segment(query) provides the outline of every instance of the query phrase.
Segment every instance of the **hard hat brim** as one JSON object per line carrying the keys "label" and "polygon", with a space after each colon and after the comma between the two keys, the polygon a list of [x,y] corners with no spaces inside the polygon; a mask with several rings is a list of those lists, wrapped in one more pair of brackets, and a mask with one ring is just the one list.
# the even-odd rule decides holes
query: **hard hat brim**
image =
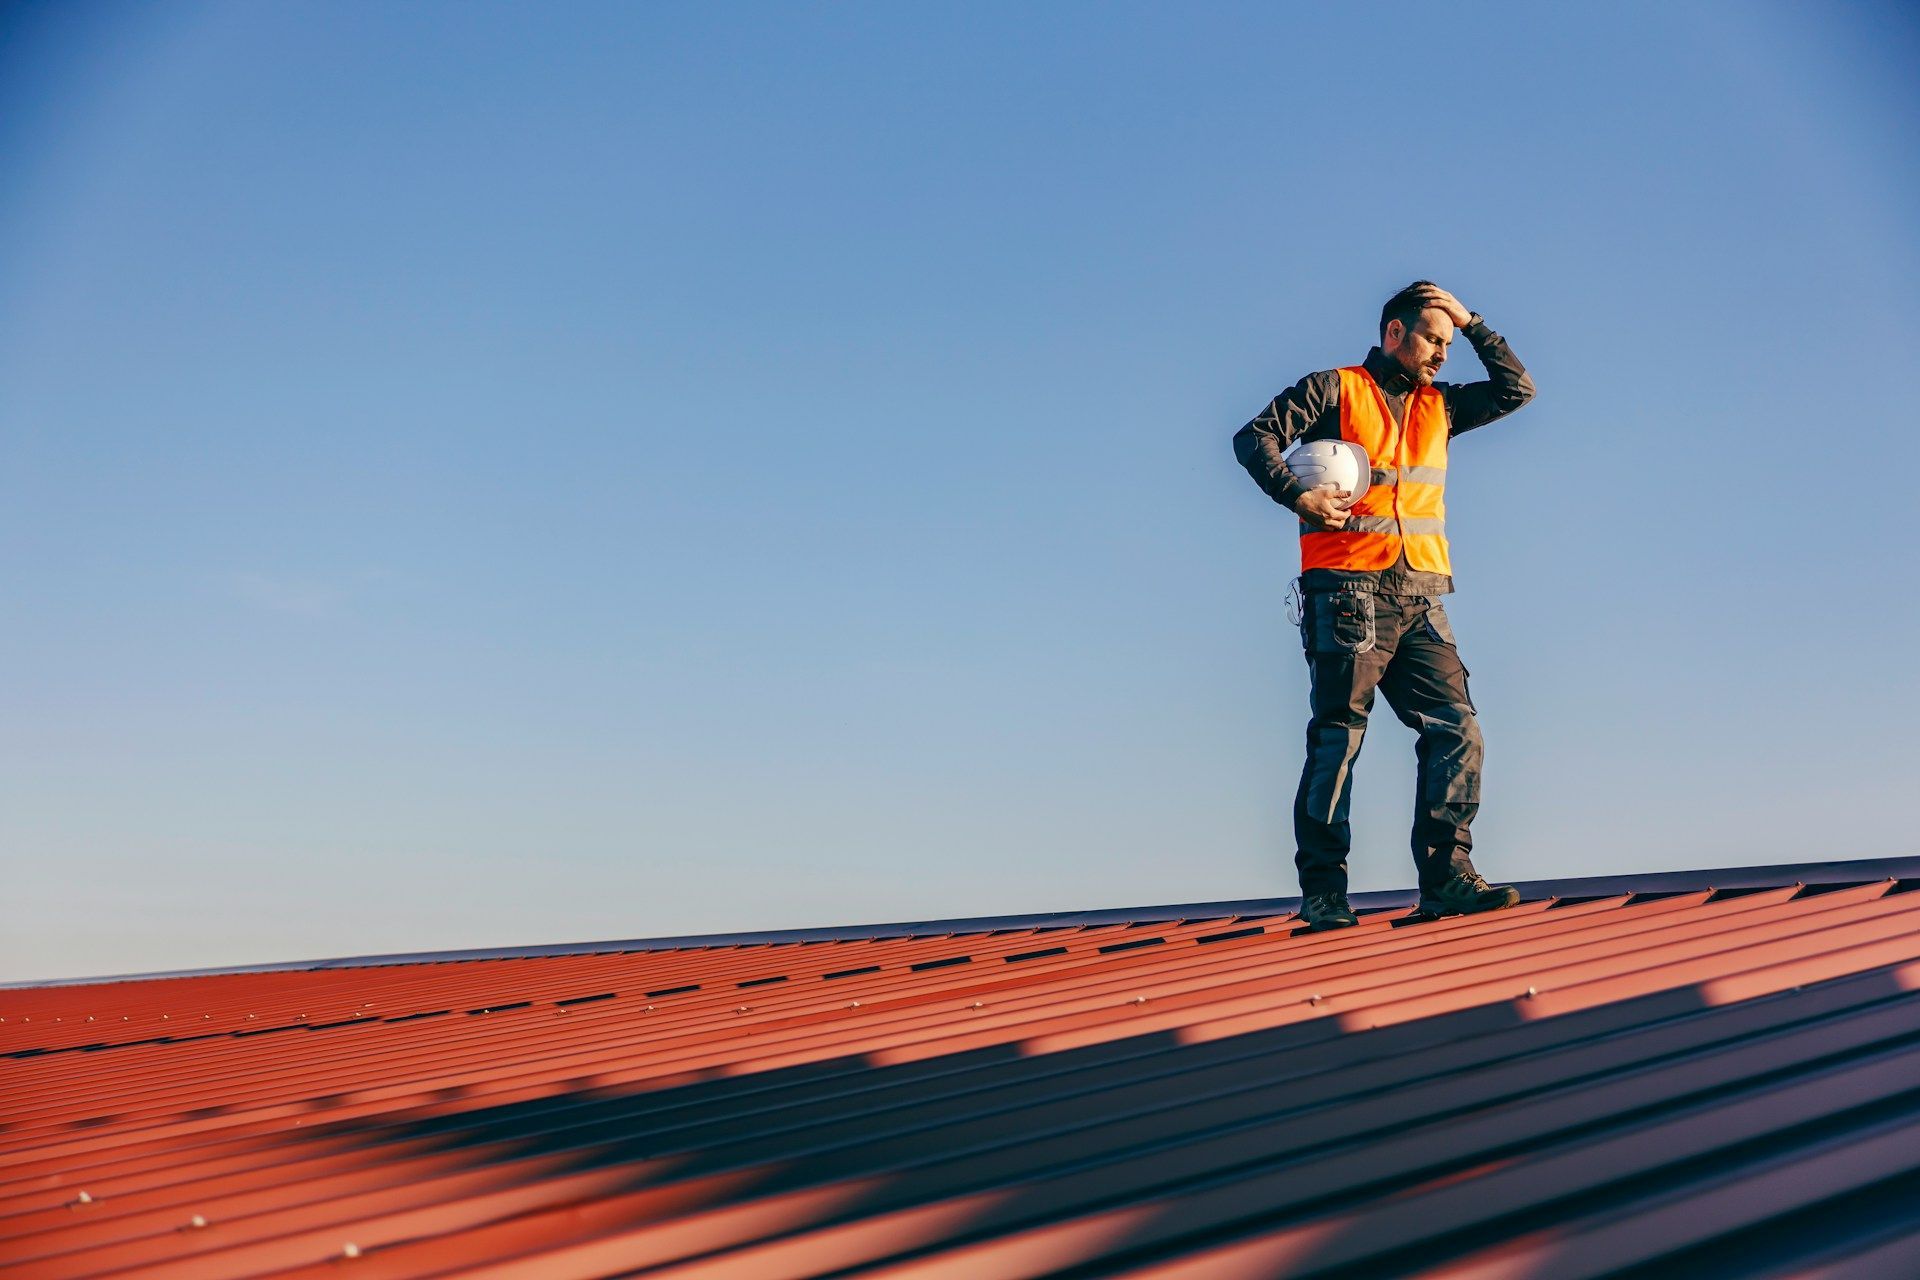
{"label": "hard hat brim", "polygon": [[1342,440],[1337,442],[1354,456],[1357,472],[1359,478],[1357,487],[1351,490],[1351,498],[1345,505],[1349,508],[1363,498],[1371,486],[1371,467],[1370,460],[1364,448],[1356,442]]}

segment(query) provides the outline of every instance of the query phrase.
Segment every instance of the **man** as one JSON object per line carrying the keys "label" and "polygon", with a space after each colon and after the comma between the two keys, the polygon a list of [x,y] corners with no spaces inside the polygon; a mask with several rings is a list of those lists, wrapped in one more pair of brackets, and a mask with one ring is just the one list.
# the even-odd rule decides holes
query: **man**
{"label": "man", "polygon": [[[1311,678],[1307,755],[1294,806],[1297,866],[1303,897],[1301,917],[1314,930],[1357,924],[1346,897],[1351,781],[1377,686],[1401,721],[1417,731],[1418,796],[1411,842],[1420,891],[1419,913],[1431,917],[1500,909],[1519,901],[1512,886],[1490,886],[1472,866],[1470,825],[1479,808],[1483,744],[1466,677],[1440,597],[1453,589],[1442,499],[1450,438],[1507,415],[1533,398],[1534,385],[1503,339],[1438,285],[1420,280],[1389,298],[1380,315],[1380,342],[1358,366],[1312,373],[1274,400],[1234,436],[1236,456],[1268,495],[1298,514],[1302,557],[1302,636]],[[1371,485],[1357,503],[1344,488],[1305,488],[1282,461],[1282,453],[1298,440],[1348,440],[1363,446],[1372,465]],[[1458,327],[1490,376],[1466,385],[1434,382]]]}

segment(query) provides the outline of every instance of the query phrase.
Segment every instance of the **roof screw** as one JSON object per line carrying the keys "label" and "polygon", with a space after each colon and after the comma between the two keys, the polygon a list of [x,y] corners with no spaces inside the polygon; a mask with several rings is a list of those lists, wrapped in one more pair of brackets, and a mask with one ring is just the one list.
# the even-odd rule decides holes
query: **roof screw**
{"label": "roof screw", "polygon": [[563,1008],[555,1011],[555,1016],[564,1016],[570,1011]]}
{"label": "roof screw", "polygon": [[750,1008],[747,1006],[739,1006],[733,1011],[737,1014],[744,1014],[750,1012]]}
{"label": "roof screw", "polygon": [[1128,1003],[1135,1005],[1142,1005],[1147,1003],[1147,997],[1142,995],[1132,998]]}
{"label": "roof screw", "polygon": [[1537,989],[1533,986],[1529,986],[1524,993],[1527,998],[1534,998],[1537,994]]}
{"label": "roof screw", "polygon": [[845,1006],[849,1009],[856,1009],[860,1007],[860,1001],[854,1001]]}
{"label": "roof screw", "polygon": [[208,1226],[208,1221],[203,1215],[196,1213],[188,1221],[186,1225],[189,1229],[202,1229]]}
{"label": "roof screw", "polygon": [[341,1256],[350,1259],[361,1257],[361,1251],[358,1245],[352,1242],[345,1242],[342,1248]]}
{"label": "roof screw", "polygon": [[644,1011],[654,1011],[655,1005],[649,1004],[644,1007]]}
{"label": "roof screw", "polygon": [[983,1002],[975,1001],[969,1007],[973,1009],[981,1009],[985,1007]]}
{"label": "roof screw", "polygon": [[1317,994],[1311,994],[1306,998],[1306,1002],[1310,1005],[1317,1005],[1322,1002],[1322,997]]}
{"label": "roof screw", "polygon": [[95,1202],[93,1197],[86,1190],[80,1190],[72,1201],[69,1202],[69,1207],[77,1207],[91,1204]]}
{"label": "roof screw", "polygon": [[95,1021],[94,1016],[90,1015],[85,1019],[89,1022]]}

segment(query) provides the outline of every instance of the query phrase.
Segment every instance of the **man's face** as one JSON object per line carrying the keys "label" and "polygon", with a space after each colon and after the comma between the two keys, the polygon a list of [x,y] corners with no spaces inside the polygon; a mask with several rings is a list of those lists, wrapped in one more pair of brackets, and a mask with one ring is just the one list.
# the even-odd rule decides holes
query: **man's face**
{"label": "man's face", "polygon": [[1421,311],[1411,328],[1403,328],[1399,321],[1389,322],[1384,353],[1398,362],[1416,384],[1422,386],[1430,385],[1445,360],[1455,331],[1452,319],[1444,312],[1434,307]]}

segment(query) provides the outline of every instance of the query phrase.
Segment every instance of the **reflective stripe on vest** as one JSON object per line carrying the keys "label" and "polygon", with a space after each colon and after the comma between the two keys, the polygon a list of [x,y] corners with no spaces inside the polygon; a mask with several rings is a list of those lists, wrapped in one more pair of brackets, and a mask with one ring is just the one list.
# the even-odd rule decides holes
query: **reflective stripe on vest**
{"label": "reflective stripe on vest", "polygon": [[1412,570],[1450,574],[1450,553],[1445,535],[1443,498],[1447,461],[1448,423],[1442,394],[1430,387],[1416,387],[1407,394],[1403,424],[1395,423],[1382,391],[1362,366],[1339,369],[1341,438],[1359,444],[1366,452],[1373,472],[1367,493],[1349,509],[1348,521],[1341,530],[1322,531],[1301,522],[1302,568],[1376,572],[1393,566],[1403,553]]}
{"label": "reflective stripe on vest", "polygon": [[1370,486],[1394,486],[1403,480],[1407,483],[1425,484],[1444,486],[1446,472],[1444,467],[1418,466],[1390,469],[1376,466],[1371,469]]}
{"label": "reflective stripe on vest", "polygon": [[[1383,534],[1430,535],[1444,536],[1444,519],[1420,517],[1405,518],[1399,521],[1391,517],[1369,516],[1350,516],[1340,532]],[[1299,525],[1303,534],[1322,532],[1302,520]]]}

